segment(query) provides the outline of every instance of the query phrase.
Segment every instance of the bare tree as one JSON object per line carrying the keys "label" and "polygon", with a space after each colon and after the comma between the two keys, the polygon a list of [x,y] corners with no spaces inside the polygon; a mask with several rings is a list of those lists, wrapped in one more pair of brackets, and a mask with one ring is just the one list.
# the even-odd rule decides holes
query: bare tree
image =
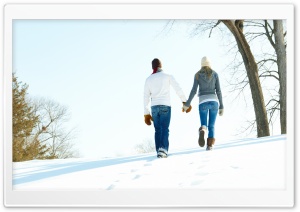
{"label": "bare tree", "polygon": [[275,45],[275,49],[277,56],[277,61],[279,78],[280,88],[279,92],[280,96],[280,114],[281,130],[281,134],[286,134],[286,66],[287,68],[286,61],[286,48],[284,40],[284,36],[283,25],[282,20],[275,20],[273,21],[274,25],[274,29]]}
{"label": "bare tree", "polygon": [[[261,49],[261,54],[254,55],[256,56],[259,73],[259,77],[261,80],[262,85],[266,78],[269,85],[271,80],[275,83],[271,83],[274,87],[265,89],[265,95],[267,100],[266,107],[267,112],[269,116],[269,124],[271,125],[277,117],[278,112],[280,111],[280,118],[281,134],[286,134],[286,53],[285,49],[286,45],[284,39],[286,32],[284,32],[282,20],[247,20],[246,24],[247,28],[252,28],[245,33],[245,36],[252,47],[255,46],[254,40],[258,40],[258,46],[268,45],[267,52],[265,52]],[[248,83],[247,77],[242,77],[243,80],[236,80],[235,87],[242,92],[242,91]],[[276,28],[275,23],[279,23],[280,27],[277,31]],[[279,34],[278,35],[276,40],[275,34]],[[238,70],[235,66],[233,70]]]}
{"label": "bare tree", "polygon": [[146,139],[148,140],[144,140],[143,143],[139,144],[135,146],[135,151],[138,153],[146,153],[155,152],[155,148],[154,141],[150,139]]}
{"label": "bare tree", "polygon": [[73,148],[75,147],[74,140],[76,137],[76,132],[74,128],[69,129],[64,125],[70,120],[70,115],[67,108],[52,100],[41,98],[33,100],[33,103],[35,107],[35,111],[39,118],[39,122],[34,131],[33,136],[33,140],[38,139],[42,144],[46,144],[49,149],[48,154],[48,158],[52,159],[57,158],[61,158],[61,159],[73,157],[78,157],[78,152]]}
{"label": "bare tree", "polygon": [[264,98],[261,85],[258,74],[258,68],[252,52],[248,43],[243,33],[243,20],[221,20],[222,23],[224,23],[234,36],[238,46],[239,51],[242,56],[243,61],[246,69],[248,79],[251,91],[255,114],[257,126],[257,137],[267,136],[271,135],[270,134],[267,113],[265,105]]}

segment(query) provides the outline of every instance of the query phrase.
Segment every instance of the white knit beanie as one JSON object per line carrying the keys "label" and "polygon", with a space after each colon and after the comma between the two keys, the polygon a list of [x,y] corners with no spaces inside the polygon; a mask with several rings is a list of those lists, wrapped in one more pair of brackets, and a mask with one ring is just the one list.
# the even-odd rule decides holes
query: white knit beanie
{"label": "white knit beanie", "polygon": [[202,67],[205,66],[211,67],[209,59],[205,56],[206,57],[203,57],[201,61],[201,65]]}

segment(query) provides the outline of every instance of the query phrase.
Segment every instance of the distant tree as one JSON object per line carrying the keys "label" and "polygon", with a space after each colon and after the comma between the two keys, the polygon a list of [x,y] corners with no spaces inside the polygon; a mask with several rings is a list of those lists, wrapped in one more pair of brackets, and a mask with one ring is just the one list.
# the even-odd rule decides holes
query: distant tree
{"label": "distant tree", "polygon": [[28,160],[32,159],[33,152],[38,152],[43,149],[45,148],[37,141],[34,143],[29,142],[27,139],[31,134],[31,133],[38,122],[38,115],[36,115],[33,107],[28,103],[27,96],[28,85],[18,81],[15,73],[13,73],[12,86],[12,98],[13,100],[12,105],[12,109],[13,115],[12,113],[13,131],[13,162]]}
{"label": "distant tree", "polygon": [[39,119],[38,123],[35,127],[33,133],[33,137],[38,139],[42,144],[47,146],[48,150],[45,158],[51,159],[55,159],[57,158],[62,159],[74,157],[78,157],[78,152],[74,149],[75,145],[74,140],[76,137],[76,132],[74,128],[70,129],[66,127],[66,123],[70,118],[67,107],[61,105],[53,100],[42,98],[36,98],[31,102],[34,106],[35,113],[38,115]]}
{"label": "distant tree", "polygon": [[153,140],[147,139],[148,140],[144,140],[143,143],[139,144],[135,146],[135,151],[138,153],[146,153],[155,152],[155,145]]}
{"label": "distant tree", "polygon": [[51,100],[46,100],[42,98],[34,101],[30,99],[27,91],[29,86],[25,83],[19,82],[14,72],[13,75],[12,85],[13,107],[13,162],[23,161],[37,159],[49,159],[62,158],[79,157],[78,151],[74,149],[75,129],[67,129],[64,124],[70,118],[66,107],[62,106],[58,103]]}
{"label": "distant tree", "polygon": [[25,152],[24,156],[24,160],[42,159],[48,159],[47,154],[47,153],[49,150],[50,149],[46,146],[48,145],[43,144],[37,139],[31,139],[31,137],[27,138],[26,139],[26,147],[24,152]]}

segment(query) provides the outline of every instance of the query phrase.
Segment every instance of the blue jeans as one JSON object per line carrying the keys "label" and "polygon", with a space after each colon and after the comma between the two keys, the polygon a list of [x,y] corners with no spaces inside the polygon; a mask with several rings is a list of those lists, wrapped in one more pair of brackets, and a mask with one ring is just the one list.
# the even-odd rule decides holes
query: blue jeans
{"label": "blue jeans", "polygon": [[158,105],[156,106],[152,106],[151,109],[152,117],[154,125],[155,131],[155,141],[156,153],[161,148],[165,150],[167,154],[169,147],[169,128],[171,116],[171,106]]}
{"label": "blue jeans", "polygon": [[199,104],[199,110],[201,126],[206,126],[208,129],[208,138],[215,138],[215,123],[218,111],[218,102],[214,101],[208,101],[210,102],[205,102],[201,104]]}

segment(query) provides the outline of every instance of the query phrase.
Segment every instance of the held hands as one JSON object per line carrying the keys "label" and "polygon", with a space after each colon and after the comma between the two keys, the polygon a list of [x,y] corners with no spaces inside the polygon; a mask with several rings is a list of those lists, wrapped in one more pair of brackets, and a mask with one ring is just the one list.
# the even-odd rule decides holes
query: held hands
{"label": "held hands", "polygon": [[188,108],[185,104],[185,102],[183,102],[182,112],[190,113],[188,112],[190,112],[192,108],[191,104]]}
{"label": "held hands", "polygon": [[153,120],[150,114],[146,114],[148,115],[144,115],[144,120],[146,124],[150,126],[151,125],[151,121],[153,121]]}
{"label": "held hands", "polygon": [[222,116],[224,112],[224,109],[219,109],[219,116]]}

